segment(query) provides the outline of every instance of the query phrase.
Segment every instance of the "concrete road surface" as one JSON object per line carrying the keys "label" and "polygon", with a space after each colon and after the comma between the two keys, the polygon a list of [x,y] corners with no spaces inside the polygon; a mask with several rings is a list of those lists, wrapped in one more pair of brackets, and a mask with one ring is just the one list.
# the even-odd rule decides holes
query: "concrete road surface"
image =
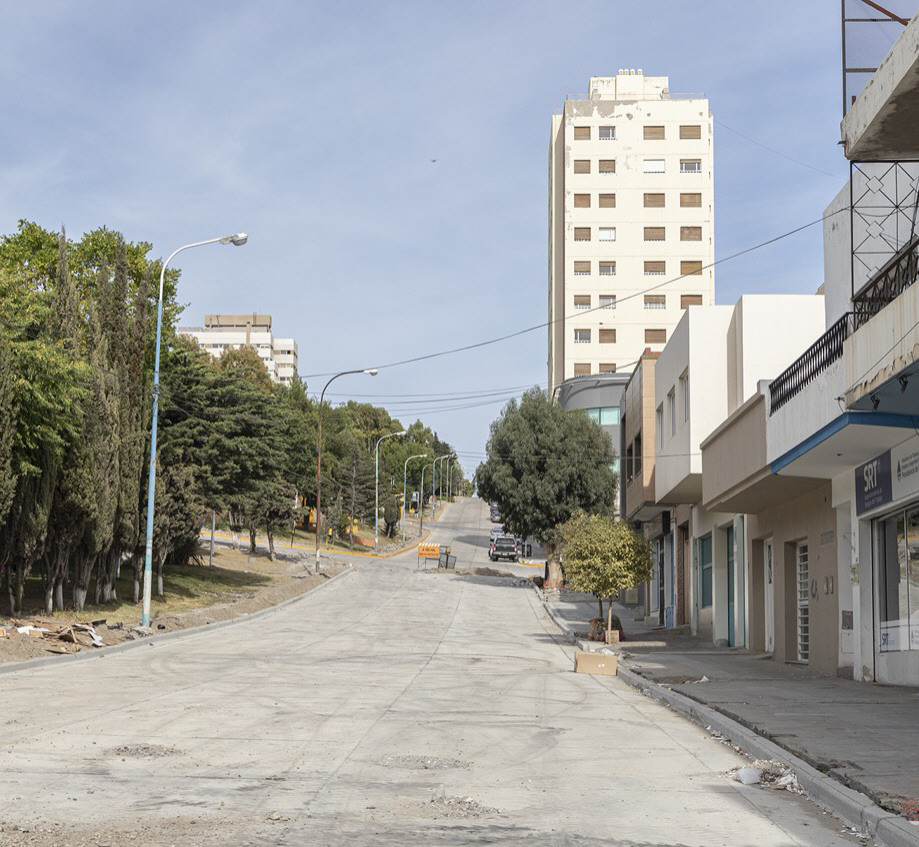
{"label": "concrete road surface", "polygon": [[[562,644],[533,591],[516,579],[416,572],[414,552],[389,560],[358,560],[356,570],[302,600],[263,617],[170,639],[155,639],[123,652],[0,675],[3,708],[0,756],[0,845],[407,845],[755,845],[759,846],[863,844],[805,799],[790,793],[740,785],[725,774],[743,763],[733,750],[615,678],[573,674],[570,648]],[[483,548],[490,526],[484,504],[470,499],[449,507],[436,532],[475,564],[489,565]]]}

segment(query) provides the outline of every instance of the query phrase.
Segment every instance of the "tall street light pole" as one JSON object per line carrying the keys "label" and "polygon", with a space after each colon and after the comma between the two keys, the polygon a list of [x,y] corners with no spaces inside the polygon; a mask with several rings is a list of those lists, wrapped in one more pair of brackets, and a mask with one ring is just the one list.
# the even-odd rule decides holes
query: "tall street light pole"
{"label": "tall street light pole", "polygon": [[[419,492],[419,537],[423,532],[423,506],[424,484],[424,474],[427,466],[424,464],[422,469],[421,482]],[[433,470],[433,463],[432,468]],[[433,511],[432,516],[433,518]]]}
{"label": "tall street light pole", "polygon": [[149,467],[146,542],[143,589],[142,626],[149,627],[150,621],[152,577],[152,563],[157,439],[160,357],[163,310],[163,296],[165,272],[171,260],[179,253],[192,248],[216,243],[243,246],[249,238],[244,232],[188,244],[178,248],[163,263],[160,276],[155,351],[155,367],[154,371],[150,460]]}
{"label": "tall street light pole", "polygon": [[402,513],[402,540],[404,545],[405,539],[405,521],[406,509],[407,487],[407,467],[409,462],[414,459],[427,457],[428,453],[422,453],[420,454],[416,454],[407,458],[404,464],[403,504]]}
{"label": "tall street light pole", "polygon": [[353,374],[364,374],[375,376],[379,373],[377,369],[354,369],[335,374],[329,379],[323,388],[320,396],[317,432],[317,490],[315,527],[316,531],[315,552],[315,572],[319,574],[320,566],[321,510],[321,470],[322,448],[322,420],[324,397],[325,391],[334,380],[342,376]]}
{"label": "tall street light pole", "polygon": [[400,432],[388,434],[381,437],[376,441],[375,454],[375,538],[374,551],[377,552],[378,542],[379,518],[379,447],[381,442],[388,438],[406,435],[408,433],[404,430]]}
{"label": "tall street light pole", "polygon": [[[450,458],[454,454],[445,454],[434,459],[432,477],[432,522],[434,518],[434,501],[435,495],[434,495],[436,475],[436,465],[438,461]],[[442,471],[441,488],[443,488],[443,473]]]}

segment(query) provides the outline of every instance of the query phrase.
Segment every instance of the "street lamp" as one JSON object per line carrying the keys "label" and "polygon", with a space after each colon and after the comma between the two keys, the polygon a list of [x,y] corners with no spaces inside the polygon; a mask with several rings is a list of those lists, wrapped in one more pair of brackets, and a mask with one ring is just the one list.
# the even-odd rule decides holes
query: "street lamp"
{"label": "street lamp", "polygon": [[423,453],[421,454],[416,454],[407,458],[404,464],[403,506],[402,513],[402,540],[404,545],[405,539],[405,519],[406,509],[407,487],[407,467],[409,462],[413,459],[427,457],[428,453]]}
{"label": "street lamp", "polygon": [[[442,460],[451,458],[454,454],[445,454],[435,458],[434,461],[432,476],[432,521],[434,518],[434,495],[436,476],[436,463]],[[443,487],[443,479],[441,482],[441,487]],[[443,471],[442,476],[443,478]]]}
{"label": "street lamp", "polygon": [[163,263],[160,274],[154,372],[151,437],[151,448],[149,468],[147,520],[142,613],[142,626],[146,627],[150,625],[152,574],[152,563],[156,461],[161,334],[162,327],[164,278],[167,267],[172,259],[179,253],[192,248],[216,243],[243,246],[249,238],[245,232],[229,235],[184,245],[175,250]]}
{"label": "street lamp", "polygon": [[[424,473],[426,469],[426,463],[422,469],[421,482],[419,492],[419,537],[423,531],[423,506],[424,484]],[[432,471],[434,466],[432,462]],[[433,518],[433,510],[432,512],[432,520]]]}
{"label": "street lamp", "polygon": [[388,438],[399,436],[403,436],[408,433],[404,430],[400,432],[388,434],[381,437],[377,440],[375,450],[375,538],[374,551],[377,552],[378,540],[379,516],[379,493],[378,489],[379,483],[379,446],[382,441]]}
{"label": "street lamp", "polygon": [[317,487],[315,527],[316,531],[315,552],[315,572],[319,574],[320,566],[321,492],[321,469],[322,447],[322,418],[324,395],[326,390],[333,381],[341,376],[353,374],[364,374],[375,376],[379,373],[377,369],[355,369],[338,373],[332,376],[323,387],[320,397],[317,432]]}

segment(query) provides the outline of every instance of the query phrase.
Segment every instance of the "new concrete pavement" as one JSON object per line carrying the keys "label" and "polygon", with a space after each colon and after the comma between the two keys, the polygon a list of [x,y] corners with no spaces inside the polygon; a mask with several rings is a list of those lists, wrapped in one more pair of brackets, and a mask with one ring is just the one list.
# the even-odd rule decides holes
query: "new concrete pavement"
{"label": "new concrete pavement", "polygon": [[[417,571],[415,551],[385,560],[356,560],[353,573],[267,616],[212,631],[205,630],[85,661],[26,669],[0,677],[3,709],[0,754],[0,845],[479,845],[835,845],[863,843],[801,796],[738,784],[726,775],[744,761],[697,726],[615,678],[573,674],[571,651],[533,591],[511,579]],[[486,545],[490,525],[484,504],[469,499],[448,507],[431,540],[452,545],[461,566],[489,566]],[[533,569],[501,565],[510,572],[532,575]]]}

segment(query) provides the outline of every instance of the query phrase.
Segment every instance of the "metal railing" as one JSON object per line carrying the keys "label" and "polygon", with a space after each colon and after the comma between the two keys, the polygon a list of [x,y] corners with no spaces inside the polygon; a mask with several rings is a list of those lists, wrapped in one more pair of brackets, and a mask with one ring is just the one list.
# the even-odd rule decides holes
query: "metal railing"
{"label": "metal railing", "polygon": [[854,329],[858,329],[894,300],[905,290],[914,284],[919,276],[919,237],[913,237],[910,242],[894,255],[853,298]]}
{"label": "metal railing", "polygon": [[852,312],[847,312],[835,323],[801,356],[769,384],[770,402],[770,415],[783,406],[832,364],[842,356],[844,342],[854,329]]}

